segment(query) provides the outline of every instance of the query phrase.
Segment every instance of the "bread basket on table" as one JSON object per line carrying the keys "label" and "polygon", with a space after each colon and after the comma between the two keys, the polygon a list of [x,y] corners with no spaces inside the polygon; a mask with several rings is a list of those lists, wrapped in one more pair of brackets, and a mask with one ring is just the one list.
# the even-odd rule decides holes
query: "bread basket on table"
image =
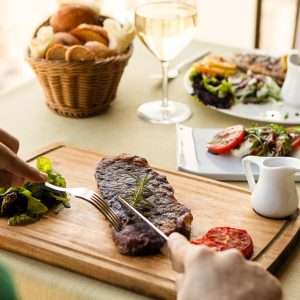
{"label": "bread basket on table", "polygon": [[[106,111],[116,96],[118,86],[125,68],[133,52],[133,45],[131,44],[125,52],[118,55],[99,59],[92,61],[78,61],[48,60],[44,58],[33,58],[28,50],[27,60],[34,71],[43,89],[48,107],[56,113],[67,117],[82,118],[99,114]],[[37,30],[35,35],[40,27],[50,24],[48,20],[41,25]],[[103,21],[103,18],[98,20],[100,25]]]}

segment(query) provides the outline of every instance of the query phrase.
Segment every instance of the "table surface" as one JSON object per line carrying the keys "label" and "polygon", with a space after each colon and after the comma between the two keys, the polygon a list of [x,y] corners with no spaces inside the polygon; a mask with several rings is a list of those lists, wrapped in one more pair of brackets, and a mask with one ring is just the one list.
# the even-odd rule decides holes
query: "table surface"
{"label": "table surface", "polygon": [[[108,112],[103,115],[87,119],[70,119],[58,116],[47,109],[41,89],[36,81],[31,82],[2,96],[0,100],[0,126],[18,137],[21,143],[20,155],[26,157],[35,150],[48,144],[60,141],[77,146],[95,150],[104,154],[132,153],[146,157],[151,164],[170,169],[176,169],[176,134],[174,125],[157,125],[149,124],[139,119],[136,114],[137,107],[146,101],[160,98],[161,92],[159,83],[149,78],[151,74],[160,72],[159,63],[137,41],[134,55],[130,62],[122,79],[116,99]],[[0,262],[7,266],[13,273],[18,290],[23,300],[66,299],[148,299],[144,297],[92,279],[27,258],[4,251],[0,251]],[[180,77],[170,83],[170,98],[188,104],[193,112],[193,117],[184,124],[189,126],[207,128],[224,127],[239,123],[250,125],[247,121],[223,115],[203,106],[186,94],[183,85],[183,73]],[[278,273],[284,289],[284,300],[300,299],[300,244],[295,250]],[[229,53],[234,50],[214,45],[201,43],[195,41],[178,57],[177,61],[204,49],[225,53]]]}

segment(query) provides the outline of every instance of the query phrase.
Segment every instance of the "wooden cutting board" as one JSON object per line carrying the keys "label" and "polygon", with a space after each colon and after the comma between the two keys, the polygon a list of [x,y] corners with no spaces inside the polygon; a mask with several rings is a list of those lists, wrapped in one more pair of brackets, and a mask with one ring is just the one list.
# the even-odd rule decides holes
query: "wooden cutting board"
{"label": "wooden cutting board", "polygon": [[[9,227],[5,219],[0,219],[0,247],[4,249],[40,260],[61,267],[116,285],[150,296],[165,299],[175,299],[175,275],[167,258],[162,255],[143,257],[127,257],[118,253],[111,238],[111,230],[109,225],[98,211],[87,203],[77,199],[72,199],[72,208],[63,210],[59,215],[50,214],[37,223],[23,227]],[[192,229],[192,237],[196,237],[215,226],[231,226],[248,230],[254,240],[256,260],[266,268],[272,268],[281,264],[288,250],[299,237],[300,220],[296,217],[292,220],[272,220],[261,217],[252,211],[249,202],[249,194],[246,190],[204,178],[158,169],[157,170],[166,176],[175,189],[177,199],[191,209],[194,219]],[[69,186],[82,186],[96,190],[96,184],[94,178],[95,164],[102,158],[100,154],[63,145],[55,145],[43,150],[29,160],[33,164],[35,158],[42,154],[53,160],[55,168],[65,176]]]}

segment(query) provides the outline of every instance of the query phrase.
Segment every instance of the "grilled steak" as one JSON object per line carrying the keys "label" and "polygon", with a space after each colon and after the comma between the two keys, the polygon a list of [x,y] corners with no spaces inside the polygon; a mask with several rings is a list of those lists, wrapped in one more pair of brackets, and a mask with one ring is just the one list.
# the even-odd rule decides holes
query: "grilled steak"
{"label": "grilled steak", "polygon": [[235,56],[234,61],[242,70],[246,71],[250,70],[254,73],[260,74],[272,77],[281,87],[283,83],[286,75],[287,68],[286,56],[278,57],[274,57],[266,55],[254,54],[249,53],[245,54],[240,53]]}
{"label": "grilled steak", "polygon": [[189,238],[191,228],[192,216],[190,210],[185,207],[176,201],[173,188],[168,182],[166,178],[150,168],[147,161],[140,157],[123,154],[119,156],[109,158],[105,158],[98,164],[95,175],[99,190],[102,196],[109,205],[122,220],[123,224],[121,231],[118,232],[113,229],[113,239],[120,253],[127,255],[144,255],[157,254],[165,241],[147,224],[135,215],[117,200],[119,195],[125,199],[131,199],[137,189],[137,180],[143,178],[148,178],[147,186],[143,190],[143,201],[136,206],[139,211],[161,230],[168,235],[175,231],[183,234]]}

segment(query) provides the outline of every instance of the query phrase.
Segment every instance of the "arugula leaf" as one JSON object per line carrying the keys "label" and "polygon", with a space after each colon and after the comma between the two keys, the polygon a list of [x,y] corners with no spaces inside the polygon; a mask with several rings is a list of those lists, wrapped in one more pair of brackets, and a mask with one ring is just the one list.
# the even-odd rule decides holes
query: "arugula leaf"
{"label": "arugula leaf", "polygon": [[292,147],[292,143],[293,137],[288,133],[290,133],[286,128],[280,125],[274,124],[269,125],[260,127],[258,126],[246,129],[246,138],[254,141],[251,150],[252,150],[251,154],[259,156],[290,156],[293,150]]}
{"label": "arugula leaf", "polygon": [[282,126],[277,124],[270,124],[270,126],[275,133],[279,135],[283,134],[287,134],[287,129],[286,131],[285,127]]}

